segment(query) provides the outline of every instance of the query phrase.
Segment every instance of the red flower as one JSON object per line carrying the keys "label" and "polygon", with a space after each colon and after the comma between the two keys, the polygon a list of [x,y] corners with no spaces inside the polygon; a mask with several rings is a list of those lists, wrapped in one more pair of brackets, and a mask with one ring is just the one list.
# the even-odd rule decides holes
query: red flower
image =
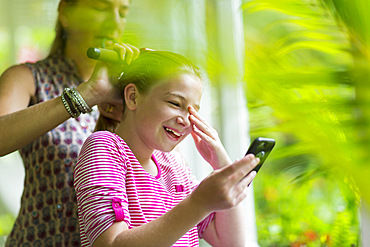
{"label": "red flower", "polygon": [[304,234],[306,237],[308,241],[315,241],[318,237],[318,235],[312,230],[307,230]]}
{"label": "red flower", "polygon": [[301,241],[297,241],[293,243],[291,243],[291,247],[298,247],[305,246],[304,243],[300,242]]}

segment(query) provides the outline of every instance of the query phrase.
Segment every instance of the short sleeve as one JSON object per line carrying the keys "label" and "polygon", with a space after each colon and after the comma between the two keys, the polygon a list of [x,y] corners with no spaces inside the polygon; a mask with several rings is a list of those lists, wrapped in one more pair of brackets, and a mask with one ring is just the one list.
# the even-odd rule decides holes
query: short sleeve
{"label": "short sleeve", "polygon": [[[198,186],[199,184],[199,182],[196,178],[192,173],[190,168],[186,163],[185,159],[181,156],[181,154],[175,151],[173,152],[176,158],[177,162],[179,162],[180,165],[184,167],[188,174],[187,173],[188,178],[191,183],[191,186],[193,192]],[[215,214],[214,212],[210,214],[207,217],[197,225],[198,235],[201,239],[203,234],[203,233],[205,230],[210,224],[214,219]]]}
{"label": "short sleeve", "polygon": [[91,246],[98,236],[112,225],[114,221],[125,221],[130,228],[130,216],[128,210],[128,201],[126,192],[125,179],[127,168],[127,159],[124,154],[124,149],[119,145],[120,141],[114,134],[104,131],[96,132],[89,136],[83,145],[74,172],[74,184],[76,192],[81,235],[85,235]]}

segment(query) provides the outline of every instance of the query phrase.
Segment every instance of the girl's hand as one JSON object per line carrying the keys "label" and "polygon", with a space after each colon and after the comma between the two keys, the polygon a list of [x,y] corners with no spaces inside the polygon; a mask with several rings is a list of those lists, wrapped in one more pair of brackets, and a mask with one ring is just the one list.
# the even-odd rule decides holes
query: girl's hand
{"label": "girl's hand", "polygon": [[191,105],[189,108],[190,115],[189,118],[191,123],[193,126],[193,130],[191,134],[194,140],[196,146],[199,152],[202,156],[214,169],[218,169],[226,166],[231,164],[232,162],[221,142],[218,135],[217,131],[210,126]]}
{"label": "girl's hand", "polygon": [[[115,85],[120,74],[122,70],[122,64],[108,64],[104,62],[98,61],[92,74],[91,78],[86,82],[81,84],[78,88],[79,91],[89,106],[91,107],[94,105],[99,104],[104,102],[113,104],[117,105],[122,103],[120,92],[118,90]],[[111,49],[117,52],[122,60],[125,60],[128,65],[137,58],[140,54],[140,50],[132,45],[123,43],[114,43],[109,40],[106,44],[106,49]]]}
{"label": "girl's hand", "polygon": [[251,170],[260,162],[259,158],[255,158],[253,154],[248,154],[248,155],[226,167],[216,170],[203,180],[197,188],[191,195],[191,197],[200,208],[210,212],[220,211],[230,209],[239,204],[247,195],[247,190],[248,186],[253,180],[256,175],[256,172]]}

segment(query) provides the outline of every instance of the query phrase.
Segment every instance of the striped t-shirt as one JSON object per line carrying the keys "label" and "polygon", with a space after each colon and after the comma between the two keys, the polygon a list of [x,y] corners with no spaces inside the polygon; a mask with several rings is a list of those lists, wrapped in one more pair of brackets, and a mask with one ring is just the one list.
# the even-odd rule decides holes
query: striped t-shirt
{"label": "striped t-shirt", "polygon": [[[196,187],[198,183],[179,154],[172,152],[168,153],[156,150],[152,156],[158,168],[158,176],[152,176],[144,170],[124,140],[117,135],[106,131],[98,131],[88,137],[83,146],[74,173],[75,178],[74,183],[76,191],[78,207],[81,241],[82,246],[91,246],[98,236],[106,230],[116,221],[125,221],[130,229],[149,222],[167,212],[191,193]],[[213,219],[215,214],[211,214],[196,226],[191,229],[172,246],[199,246],[198,238]]]}

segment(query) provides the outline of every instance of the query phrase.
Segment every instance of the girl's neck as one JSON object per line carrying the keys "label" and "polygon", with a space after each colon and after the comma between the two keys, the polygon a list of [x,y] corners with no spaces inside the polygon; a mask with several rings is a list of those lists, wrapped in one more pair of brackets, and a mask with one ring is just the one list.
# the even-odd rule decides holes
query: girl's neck
{"label": "girl's neck", "polygon": [[136,136],[137,137],[130,138],[126,135],[121,136],[121,137],[126,143],[128,145],[138,161],[145,171],[154,176],[156,176],[159,172],[156,165],[154,159],[153,161],[152,155],[154,150],[147,148],[143,142]]}
{"label": "girl's neck", "polygon": [[91,76],[93,72],[94,68],[97,62],[93,60],[88,58],[86,54],[86,51],[82,51],[83,48],[77,46],[73,44],[67,40],[67,43],[65,49],[65,56],[73,60],[77,67],[78,72],[80,76],[83,81],[87,81]]}
{"label": "girl's neck", "polygon": [[116,134],[120,136],[126,143],[130,148],[133,153],[137,159],[143,167],[152,163],[152,155],[154,150],[147,147],[145,144],[135,132],[136,131],[132,131],[131,124],[129,119],[130,118],[126,116],[121,122],[119,126],[116,131]]}

